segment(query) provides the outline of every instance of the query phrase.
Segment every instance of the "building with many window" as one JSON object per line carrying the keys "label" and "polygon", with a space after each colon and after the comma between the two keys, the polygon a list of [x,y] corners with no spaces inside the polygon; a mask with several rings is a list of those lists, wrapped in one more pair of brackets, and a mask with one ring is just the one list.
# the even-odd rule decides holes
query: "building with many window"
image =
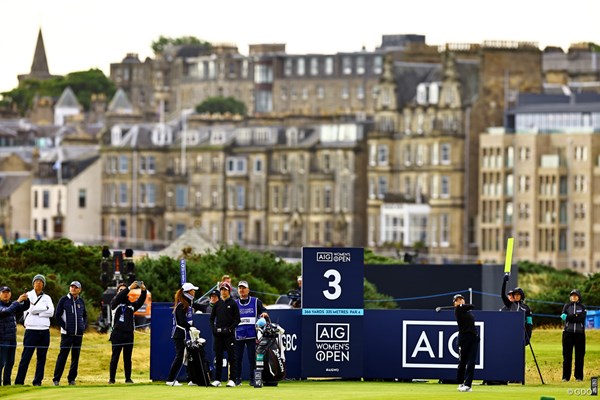
{"label": "building with many window", "polygon": [[501,262],[504,257],[505,244],[508,237],[515,237],[513,260],[528,260],[562,268],[570,268],[583,273],[597,273],[600,269],[600,228],[595,217],[600,210],[600,138],[600,96],[594,92],[568,95],[519,95],[517,104],[507,113],[507,128],[491,129],[481,136],[480,155],[482,161],[480,179],[480,258],[488,262]]}

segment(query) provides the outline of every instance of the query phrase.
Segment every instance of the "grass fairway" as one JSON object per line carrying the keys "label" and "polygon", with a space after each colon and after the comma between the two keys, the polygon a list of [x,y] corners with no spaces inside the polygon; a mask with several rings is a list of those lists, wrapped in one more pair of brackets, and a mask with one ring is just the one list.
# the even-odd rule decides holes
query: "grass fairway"
{"label": "grass fairway", "polygon": [[[600,330],[587,331],[587,347],[585,367],[586,381],[581,383],[572,382],[561,383],[562,358],[561,353],[561,331],[557,329],[539,329],[534,331],[533,347],[546,384],[542,385],[529,348],[527,350],[526,385],[514,384],[506,386],[481,386],[479,381],[474,382],[473,393],[458,393],[455,385],[442,385],[432,380],[426,383],[366,382],[326,380],[290,381],[283,382],[277,387],[251,388],[245,381],[243,386],[234,388],[174,387],[166,387],[163,382],[150,382],[149,377],[149,334],[137,332],[133,358],[133,377],[136,385],[125,385],[121,365],[117,373],[117,385],[107,385],[109,360],[111,351],[107,336],[91,332],[85,334],[76,387],[65,386],[65,378],[68,368],[68,362],[60,387],[53,387],[51,381],[61,334],[56,329],[51,332],[51,348],[48,354],[43,387],[30,387],[35,367],[35,355],[30,365],[25,386],[0,387],[0,398],[13,399],[42,399],[46,400],[71,398],[84,399],[186,399],[211,395],[250,399],[322,399],[326,400],[349,399],[423,399],[427,398],[462,399],[466,396],[475,399],[505,399],[510,398],[539,399],[543,396],[559,399],[578,397],[575,393],[569,395],[569,390],[590,388],[589,377],[600,375]],[[13,381],[20,358],[23,331],[20,326],[16,362],[13,372]],[[171,360],[163,360],[170,364]]]}

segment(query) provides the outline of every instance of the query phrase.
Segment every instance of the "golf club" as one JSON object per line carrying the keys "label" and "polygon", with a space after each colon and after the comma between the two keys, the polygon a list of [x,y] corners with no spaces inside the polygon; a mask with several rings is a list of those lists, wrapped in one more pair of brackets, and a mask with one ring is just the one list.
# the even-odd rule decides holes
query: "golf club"
{"label": "golf club", "polygon": [[436,312],[440,312],[441,310],[448,309],[454,309],[454,306],[443,306],[441,307],[436,307],[435,310]]}

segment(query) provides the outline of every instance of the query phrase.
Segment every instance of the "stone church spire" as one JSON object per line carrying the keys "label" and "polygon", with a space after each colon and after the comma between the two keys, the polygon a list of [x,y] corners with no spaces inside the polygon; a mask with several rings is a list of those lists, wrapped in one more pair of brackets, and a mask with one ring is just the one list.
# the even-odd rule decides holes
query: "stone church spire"
{"label": "stone church spire", "polygon": [[33,60],[31,67],[31,71],[27,74],[18,75],[19,85],[26,80],[47,80],[56,76],[50,74],[49,70],[41,27],[40,27],[36,44]]}
{"label": "stone church spire", "polygon": [[38,76],[45,77],[50,75],[47,60],[41,27],[40,27],[37,40],[35,51],[30,74],[32,76]]}

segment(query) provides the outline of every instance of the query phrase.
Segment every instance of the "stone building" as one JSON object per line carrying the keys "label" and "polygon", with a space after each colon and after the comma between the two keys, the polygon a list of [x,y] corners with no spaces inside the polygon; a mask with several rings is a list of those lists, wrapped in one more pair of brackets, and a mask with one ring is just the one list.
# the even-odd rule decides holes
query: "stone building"
{"label": "stone building", "polygon": [[600,269],[600,230],[596,217],[600,209],[598,198],[600,187],[600,142],[597,134],[600,130],[600,95],[592,93],[567,95],[520,95],[517,104],[507,112],[507,128],[491,129],[481,136],[480,147],[481,166],[480,183],[480,258],[488,262],[501,262],[504,257],[506,238],[515,237],[513,261],[527,260],[562,268],[570,268],[582,273],[597,273]]}

